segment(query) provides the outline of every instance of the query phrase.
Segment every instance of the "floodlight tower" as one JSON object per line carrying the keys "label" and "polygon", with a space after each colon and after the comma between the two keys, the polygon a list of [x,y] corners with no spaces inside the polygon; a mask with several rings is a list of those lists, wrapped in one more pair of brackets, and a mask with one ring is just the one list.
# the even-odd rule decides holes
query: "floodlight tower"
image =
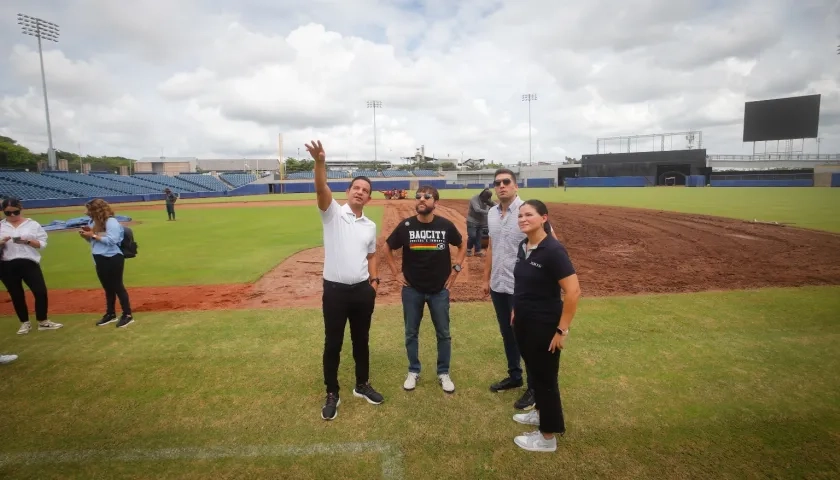
{"label": "floodlight tower", "polygon": [[537,100],[537,94],[526,94],[522,96],[522,101],[527,101],[528,103],[529,132],[529,165],[532,165],[531,130],[531,102]]}
{"label": "floodlight tower", "polygon": [[373,108],[374,133],[374,149],[375,151],[374,168],[378,162],[377,151],[376,126],[376,108],[382,108],[382,101],[371,100],[366,102],[368,108]]}
{"label": "floodlight tower", "polygon": [[42,50],[42,39],[52,41],[57,43],[60,34],[58,25],[38,18],[18,13],[18,24],[21,25],[22,33],[28,35],[38,38],[38,48],[40,61],[42,85],[45,107],[48,138],[49,145],[48,154],[49,169],[56,170],[56,157],[52,140],[50,120]]}

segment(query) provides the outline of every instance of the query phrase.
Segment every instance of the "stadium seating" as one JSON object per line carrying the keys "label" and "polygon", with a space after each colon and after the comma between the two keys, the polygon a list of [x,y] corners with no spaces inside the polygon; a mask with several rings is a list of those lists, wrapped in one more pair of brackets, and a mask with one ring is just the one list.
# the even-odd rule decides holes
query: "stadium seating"
{"label": "stadium seating", "polygon": [[4,198],[15,197],[21,199],[44,199],[67,198],[73,197],[73,195],[41,187],[13,182],[0,178],[0,197]]}
{"label": "stadium seating", "polygon": [[415,176],[420,177],[435,177],[440,176],[438,172],[437,171],[429,170],[416,170],[413,172]]}
{"label": "stadium seating", "polygon": [[92,174],[91,176],[102,178],[115,183],[124,184],[128,186],[135,187],[144,194],[161,193],[165,187],[161,184],[142,179],[142,175],[134,176],[124,176],[113,174]]}
{"label": "stadium seating", "polygon": [[253,182],[257,180],[256,176],[252,174],[242,173],[220,173],[220,178],[231,185],[235,188],[243,186]]}
{"label": "stadium seating", "polygon": [[228,190],[228,188],[224,183],[213,176],[204,174],[192,173],[183,173],[176,176],[176,178],[189,182],[203,188],[203,191],[223,192]]}
{"label": "stadium seating", "polygon": [[124,184],[92,175],[78,174],[66,172],[46,172],[41,175],[53,176],[57,178],[62,178],[69,181],[100,188],[105,188],[117,191],[123,194],[136,194],[151,193],[147,190],[137,186]]}
{"label": "stadium seating", "polygon": [[353,172],[351,176],[355,177],[356,176],[365,176],[370,178],[379,177],[381,173],[375,170],[355,170],[357,171]]}
{"label": "stadium seating", "polygon": [[[14,183],[16,183],[39,187],[69,195],[71,197],[105,196],[124,195],[125,192],[111,188],[89,185],[79,182],[69,180],[66,176],[61,176],[45,175],[38,173],[14,171],[8,171],[4,172],[0,172],[0,177]],[[69,197],[55,197],[46,198],[67,198]]]}
{"label": "stadium seating", "polygon": [[133,177],[156,183],[161,185],[160,190],[164,188],[169,187],[172,191],[177,193],[184,192],[193,192],[208,191],[204,188],[178,178],[177,176],[173,177],[161,174],[147,174],[137,174]]}
{"label": "stadium seating", "polygon": [[383,177],[391,178],[398,177],[408,177],[412,176],[411,172],[407,171],[399,170],[383,170],[381,173]]}

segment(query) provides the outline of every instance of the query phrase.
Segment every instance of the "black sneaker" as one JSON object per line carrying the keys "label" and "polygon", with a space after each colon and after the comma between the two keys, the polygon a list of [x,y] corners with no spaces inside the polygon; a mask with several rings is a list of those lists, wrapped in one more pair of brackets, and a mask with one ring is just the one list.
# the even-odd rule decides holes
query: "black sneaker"
{"label": "black sneaker", "polygon": [[126,326],[133,322],[134,321],[133,316],[129,314],[130,315],[123,314],[120,318],[119,322],[117,324],[117,328],[121,328]]}
{"label": "black sneaker", "polygon": [[102,326],[106,325],[115,321],[117,321],[117,316],[114,314],[106,314],[94,325],[98,326]]}
{"label": "black sneaker", "polygon": [[497,392],[517,388],[522,387],[523,383],[522,379],[516,380],[508,377],[490,386],[490,390],[493,392]]}
{"label": "black sneaker", "polygon": [[337,393],[327,393],[326,400],[324,405],[322,408],[321,415],[322,419],[327,420],[334,420],[337,416],[337,408],[340,404],[340,399]]}
{"label": "black sneaker", "polygon": [[373,389],[369,382],[364,384],[358,385],[354,388],[353,392],[354,396],[366,399],[369,403],[377,405],[382,403],[384,401],[384,397]]}
{"label": "black sneaker", "polygon": [[535,406],[535,402],[534,391],[531,389],[527,389],[523,395],[514,403],[514,408],[521,410],[532,410]]}

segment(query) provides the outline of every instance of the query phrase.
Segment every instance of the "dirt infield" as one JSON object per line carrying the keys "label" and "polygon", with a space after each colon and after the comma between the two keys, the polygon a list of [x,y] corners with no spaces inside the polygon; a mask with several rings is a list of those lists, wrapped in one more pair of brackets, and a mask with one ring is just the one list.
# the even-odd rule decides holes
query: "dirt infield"
{"label": "dirt infield", "polygon": [[[584,297],[657,293],[671,293],[768,287],[840,284],[840,235],[787,227],[753,223],[732,219],[658,211],[585,205],[550,204],[550,217],[560,239],[567,247],[580,278]],[[252,285],[219,285],[176,287],[128,287],[135,312],[251,308],[317,307],[321,303],[323,248],[315,248],[296,253]],[[101,290],[50,290],[50,313],[102,313],[104,299]],[[485,259],[471,256],[453,288],[451,297],[454,302],[483,300],[481,280]],[[380,253],[385,239],[401,219],[414,214],[412,201],[379,201],[375,204],[386,204],[379,239]],[[399,303],[399,290],[384,259],[380,256],[379,267],[382,280],[377,302],[381,304]],[[464,215],[468,204],[467,200],[448,200],[439,205],[437,213],[452,220],[460,228],[466,240]],[[12,316],[13,312],[8,296],[0,297],[0,314]],[[199,208],[216,208],[237,203],[189,204]],[[298,202],[252,202],[263,205],[299,203]],[[311,206],[312,200],[300,202]]]}

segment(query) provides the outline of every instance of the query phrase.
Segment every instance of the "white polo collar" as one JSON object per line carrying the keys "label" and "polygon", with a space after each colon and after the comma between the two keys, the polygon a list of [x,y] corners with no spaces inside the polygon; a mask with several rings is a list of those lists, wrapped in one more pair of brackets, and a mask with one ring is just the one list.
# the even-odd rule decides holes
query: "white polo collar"
{"label": "white polo collar", "polygon": [[368,220],[364,213],[364,211],[360,217],[357,217],[350,207],[348,203],[342,204],[341,210],[342,214],[342,218],[349,223],[351,223],[351,219],[357,221],[364,221]]}

